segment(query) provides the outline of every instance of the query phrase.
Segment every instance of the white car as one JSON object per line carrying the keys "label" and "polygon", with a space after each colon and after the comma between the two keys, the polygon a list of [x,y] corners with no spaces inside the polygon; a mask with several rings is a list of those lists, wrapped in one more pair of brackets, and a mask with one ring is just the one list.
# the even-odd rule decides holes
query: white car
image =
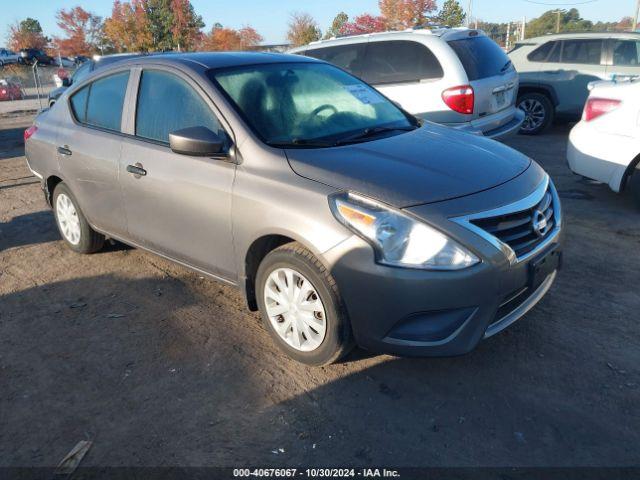
{"label": "white car", "polygon": [[0,67],[2,67],[9,64],[18,63],[19,59],[19,55],[12,51],[5,48],[0,48]]}
{"label": "white car", "polygon": [[361,78],[410,113],[430,121],[498,140],[518,132],[525,116],[515,105],[518,88],[518,74],[501,48],[480,30],[439,28],[434,30],[421,29],[348,36],[315,42],[290,51],[329,62]]}
{"label": "white car", "polygon": [[582,120],[574,127],[570,134],[567,157],[570,169],[575,173],[608,184],[613,191],[620,192],[627,187],[631,188],[637,203],[640,208],[640,80],[594,82],[590,87],[590,94],[584,109]]}

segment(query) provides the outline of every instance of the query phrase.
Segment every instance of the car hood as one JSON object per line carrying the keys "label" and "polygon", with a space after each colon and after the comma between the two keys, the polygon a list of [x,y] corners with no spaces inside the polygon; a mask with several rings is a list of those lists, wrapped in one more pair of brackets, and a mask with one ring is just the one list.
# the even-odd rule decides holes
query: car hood
{"label": "car hood", "polygon": [[339,189],[352,191],[371,197],[400,208],[441,201],[461,197],[492,188],[509,181],[524,172],[531,164],[531,159],[498,142],[431,123],[427,123],[420,128],[413,131],[369,142],[330,148],[310,149],[287,149],[286,153],[291,167],[298,175]]}

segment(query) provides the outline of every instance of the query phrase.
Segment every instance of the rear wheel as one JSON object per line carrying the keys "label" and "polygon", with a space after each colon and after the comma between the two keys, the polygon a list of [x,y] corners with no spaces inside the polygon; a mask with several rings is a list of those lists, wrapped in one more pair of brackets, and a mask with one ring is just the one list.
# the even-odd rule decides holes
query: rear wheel
{"label": "rear wheel", "polygon": [[517,103],[520,110],[524,111],[525,115],[525,119],[520,129],[520,133],[526,135],[536,135],[541,133],[552,123],[554,115],[554,108],[552,102],[546,95],[539,93],[524,93],[518,97]]}
{"label": "rear wheel", "polygon": [[323,264],[310,252],[298,243],[291,243],[282,246],[269,253],[261,263],[256,276],[257,298],[264,324],[278,346],[292,358],[305,364],[318,366],[333,363],[350,351],[353,345],[350,323],[341,302],[335,281]]}
{"label": "rear wheel", "polygon": [[73,250],[79,253],[93,253],[101,249],[104,244],[105,237],[92,229],[81,211],[75,198],[65,183],[59,183],[54,190],[53,199],[53,207],[57,225],[61,235],[68,246]]}

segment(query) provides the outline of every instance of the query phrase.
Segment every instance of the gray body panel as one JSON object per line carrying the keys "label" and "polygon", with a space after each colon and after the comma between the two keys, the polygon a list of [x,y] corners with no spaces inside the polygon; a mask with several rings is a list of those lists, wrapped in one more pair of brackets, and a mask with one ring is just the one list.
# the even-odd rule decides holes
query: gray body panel
{"label": "gray body panel", "polygon": [[[250,298],[251,288],[248,267],[252,247],[267,237],[282,236],[299,242],[316,255],[336,279],[358,342],[365,347],[388,352],[425,355],[456,354],[470,350],[482,338],[505,293],[521,286],[526,280],[527,262],[515,264],[490,241],[452,219],[516,202],[536,190],[547,177],[543,170],[528,158],[496,142],[429,124],[414,132],[351,146],[326,149],[285,151],[267,146],[256,138],[228,102],[204,76],[208,68],[249,62],[314,61],[299,57],[231,54],[216,56],[201,54],[125,61],[94,76],[87,81],[127,68],[131,70],[122,121],[122,133],[106,132],[74,123],[67,99],[85,83],[72,86],[51,109],[36,118],[37,132],[25,145],[29,166],[41,177],[45,192],[55,177],[67,183],[95,230],[158,254],[230,284],[239,285]],[[478,256],[482,263],[461,272],[440,272],[387,267],[376,263],[372,247],[333,217],[327,196],[342,190],[356,190],[403,208],[412,216],[439,228]],[[168,146],[135,138],[135,100],[140,70],[146,68],[172,70],[198,86],[198,90],[234,141],[228,158],[192,157],[173,153]],[[398,344],[385,340],[388,331],[406,315],[435,309],[472,309],[474,313],[456,335],[439,345]],[[148,174],[139,178],[126,171],[126,166],[141,163]],[[71,156],[58,156],[56,148],[65,145],[73,152]],[[560,243],[559,234],[552,243]]]}

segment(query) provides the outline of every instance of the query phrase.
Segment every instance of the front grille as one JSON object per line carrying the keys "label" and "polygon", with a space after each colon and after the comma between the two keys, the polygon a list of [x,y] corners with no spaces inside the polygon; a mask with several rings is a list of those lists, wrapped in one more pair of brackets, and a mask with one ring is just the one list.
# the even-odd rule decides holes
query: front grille
{"label": "front grille", "polygon": [[472,223],[494,236],[507,245],[513,250],[518,258],[532,251],[547,238],[554,229],[556,221],[552,194],[548,189],[541,201],[533,207],[526,210],[493,217],[472,220]]}

